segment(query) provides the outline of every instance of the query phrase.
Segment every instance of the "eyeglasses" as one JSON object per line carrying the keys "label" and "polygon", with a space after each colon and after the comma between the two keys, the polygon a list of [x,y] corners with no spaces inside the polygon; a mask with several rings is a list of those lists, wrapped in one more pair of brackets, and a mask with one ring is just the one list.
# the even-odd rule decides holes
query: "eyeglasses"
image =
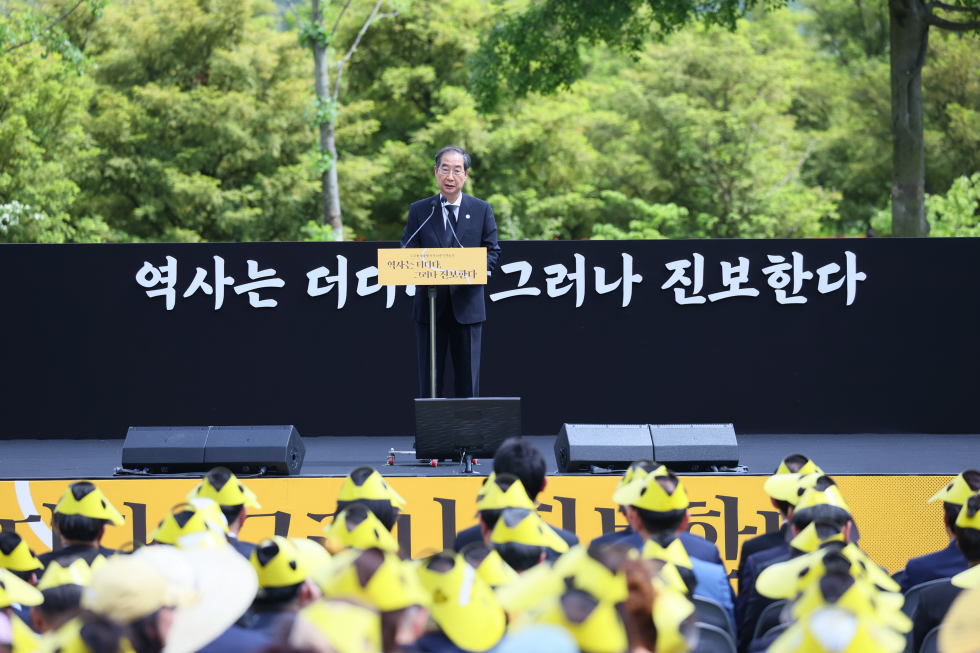
{"label": "eyeglasses", "polygon": [[445,177],[453,174],[458,176],[462,176],[464,174],[464,170],[462,166],[456,166],[455,168],[451,168],[448,166],[443,166],[438,169],[438,174]]}

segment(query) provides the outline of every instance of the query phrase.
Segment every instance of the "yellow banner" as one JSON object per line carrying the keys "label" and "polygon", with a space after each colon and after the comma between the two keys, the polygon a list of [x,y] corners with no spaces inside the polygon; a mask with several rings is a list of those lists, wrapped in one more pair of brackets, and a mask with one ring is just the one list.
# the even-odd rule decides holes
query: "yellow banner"
{"label": "yellow banner", "polygon": [[[951,479],[944,476],[835,476],[853,512],[861,534],[860,545],[877,563],[894,573],[911,557],[937,550],[948,545],[942,525],[941,503],[927,504],[926,500]],[[690,476],[682,478],[691,500],[691,531],[716,543],[728,571],[736,568],[742,541],[778,527],[778,514],[763,491],[764,476]],[[409,502],[394,533],[416,558],[451,546],[455,533],[476,523],[476,495],[484,477],[390,477],[386,480]],[[241,535],[243,540],[257,542],[274,534],[302,537],[322,536],[322,528],[331,522],[342,478],[266,478],[244,481],[257,495],[263,509],[250,512]],[[616,476],[573,477],[548,477],[538,508],[546,522],[575,532],[585,544],[613,526],[626,525],[611,499]],[[99,481],[98,485],[126,519],[125,526],[110,526],[103,544],[111,548],[146,537],[174,505],[181,502],[198,481],[191,479],[124,479]],[[4,531],[16,529],[37,553],[49,551],[52,543],[51,511],[70,481],[4,481],[0,483],[0,526]]]}
{"label": "yellow banner", "polygon": [[388,248],[378,249],[378,283],[385,286],[390,285],[398,286],[409,285],[485,285],[487,281],[487,250],[481,246],[471,248],[424,248],[392,249]]}

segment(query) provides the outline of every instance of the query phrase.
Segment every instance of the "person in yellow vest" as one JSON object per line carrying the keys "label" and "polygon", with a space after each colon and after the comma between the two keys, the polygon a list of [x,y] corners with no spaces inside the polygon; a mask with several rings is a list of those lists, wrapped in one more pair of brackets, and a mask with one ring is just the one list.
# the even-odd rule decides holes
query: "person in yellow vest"
{"label": "person in yellow vest", "polygon": [[240,540],[240,533],[250,510],[260,510],[261,506],[255,494],[227,468],[216,468],[211,470],[187,496],[187,500],[202,498],[212,499],[218,504],[226,519],[228,527],[227,538],[237,551],[248,559],[257,545]]}
{"label": "person in yellow vest", "polygon": [[63,566],[68,565],[76,559],[80,558],[91,564],[98,555],[108,558],[115,552],[100,545],[108,525],[122,525],[126,522],[121,514],[104,495],[100,489],[90,482],[83,481],[69,485],[53,511],[52,530],[59,536],[63,548],[42,554],[38,558],[45,567],[52,561],[56,560]]}
{"label": "person in yellow vest", "polygon": [[311,577],[313,569],[329,564],[330,556],[322,546],[310,540],[308,546],[278,535],[271,539],[262,541],[251,554],[250,561],[258,576],[259,590],[246,621],[248,629],[264,633],[274,640],[285,640],[292,626],[293,617],[304,607],[322,597],[322,593]]}

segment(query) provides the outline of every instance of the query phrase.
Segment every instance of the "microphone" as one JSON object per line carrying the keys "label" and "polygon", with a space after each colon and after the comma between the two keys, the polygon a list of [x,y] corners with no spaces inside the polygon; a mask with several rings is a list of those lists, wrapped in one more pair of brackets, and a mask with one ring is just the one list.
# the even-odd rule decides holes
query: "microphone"
{"label": "microphone", "polygon": [[437,205],[437,199],[442,197],[440,194],[437,198],[433,198],[430,202],[432,209],[429,215],[426,219],[412,235],[409,239],[406,240],[404,244],[401,245],[401,248],[406,248],[409,242],[411,242],[418,233],[431,218]]}

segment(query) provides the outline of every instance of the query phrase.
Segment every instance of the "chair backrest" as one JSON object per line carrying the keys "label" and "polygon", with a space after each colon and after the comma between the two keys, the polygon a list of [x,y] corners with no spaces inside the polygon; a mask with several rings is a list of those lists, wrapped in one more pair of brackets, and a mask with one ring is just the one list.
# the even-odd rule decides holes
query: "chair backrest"
{"label": "chair backrest", "polygon": [[920,648],[919,653],[938,653],[938,637],[941,626],[937,626],[930,630],[923,640]]}
{"label": "chair backrest", "polygon": [[718,602],[706,597],[694,596],[693,600],[697,613],[697,621],[715,626],[724,630],[729,633],[734,641],[735,636],[735,630],[732,622],[726,609]]}
{"label": "chair backrest", "polygon": [[780,614],[787,601],[781,600],[768,605],[762,612],[756,624],[753,636],[754,639],[758,639],[769,630],[780,624]]}
{"label": "chair backrest", "polygon": [[775,638],[782,634],[791,624],[789,623],[782,623],[765,632],[765,634],[761,637],[764,639]]}
{"label": "chair backrest", "polygon": [[[951,582],[951,578],[944,578],[925,582],[912,587],[905,593],[905,601],[902,610],[909,617],[914,620],[915,616],[915,612],[923,591],[931,587],[942,584],[947,584]],[[918,653],[914,650],[913,631],[906,634],[906,642],[905,653]]]}
{"label": "chair backrest", "polygon": [[737,653],[736,647],[733,639],[726,630],[710,624],[697,622],[696,625],[699,635],[697,648],[691,653]]}
{"label": "chair backrest", "polygon": [[905,568],[898,570],[892,574],[891,573],[891,578],[897,583],[901,583],[902,580],[905,574]]}

